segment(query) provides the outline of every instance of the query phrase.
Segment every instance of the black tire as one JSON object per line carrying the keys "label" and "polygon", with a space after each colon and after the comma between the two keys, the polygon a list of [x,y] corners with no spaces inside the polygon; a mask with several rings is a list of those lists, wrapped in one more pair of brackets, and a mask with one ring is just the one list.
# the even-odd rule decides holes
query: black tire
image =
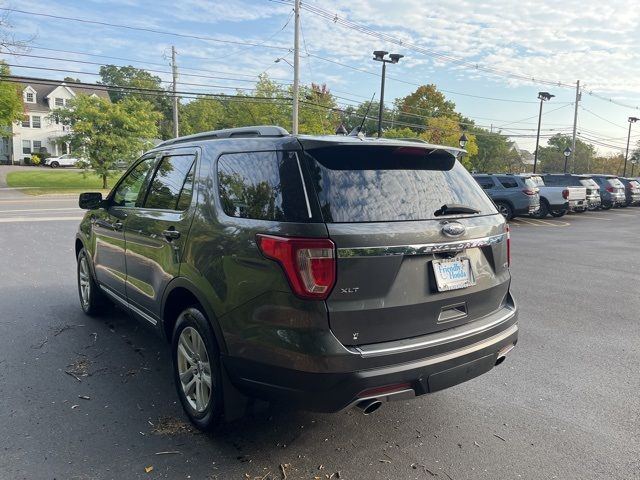
{"label": "black tire", "polygon": [[[220,354],[211,325],[198,306],[192,306],[181,312],[177,319],[172,338],[172,357],[174,381],[177,393],[184,410],[190,420],[200,431],[212,431],[221,425],[224,414],[223,387]],[[209,373],[211,382],[207,405],[198,409],[197,392],[200,387],[197,379],[200,378],[199,383],[203,384],[207,372]],[[189,353],[193,363],[187,360],[189,356],[179,353],[180,347],[188,346],[188,338],[194,339],[193,330],[198,334],[204,345],[207,361],[201,350],[186,349],[183,351]],[[184,374],[190,372],[191,376],[184,380],[194,380],[195,384],[193,398],[185,392],[180,374],[181,368]],[[181,343],[181,337],[184,331],[186,344]],[[189,372],[185,372],[185,368],[190,365]],[[205,364],[209,365],[208,370]]]}
{"label": "black tire", "polygon": [[567,210],[565,209],[561,210],[550,210],[550,213],[553,217],[558,218],[562,217],[563,216],[567,213]]}
{"label": "black tire", "polygon": [[601,209],[603,210],[607,210],[611,209],[613,205],[611,204],[603,204],[605,203],[601,204]]}
{"label": "black tire", "polygon": [[546,218],[550,211],[549,205],[546,199],[541,199],[540,203],[540,207],[538,211],[534,213],[533,212],[530,216],[535,218],[542,219]]}
{"label": "black tire", "polygon": [[60,162],[54,161],[52,163],[51,161],[50,167],[53,168],[58,168],[60,166],[59,163]]}
{"label": "black tire", "polygon": [[[92,271],[90,267],[90,258],[85,249],[83,247],[77,256],[77,279],[78,291],[81,307],[85,314],[91,316],[96,316],[103,312],[108,305],[108,301],[105,296],[99,288],[93,277]],[[86,286],[86,290],[82,289]]]}
{"label": "black tire", "polygon": [[498,210],[505,218],[506,222],[512,219],[514,215],[513,214],[513,210],[509,204],[505,202],[495,202]]}
{"label": "black tire", "polygon": [[580,209],[574,210],[574,213],[576,213],[580,214],[585,213],[587,209],[586,208],[582,208]]}

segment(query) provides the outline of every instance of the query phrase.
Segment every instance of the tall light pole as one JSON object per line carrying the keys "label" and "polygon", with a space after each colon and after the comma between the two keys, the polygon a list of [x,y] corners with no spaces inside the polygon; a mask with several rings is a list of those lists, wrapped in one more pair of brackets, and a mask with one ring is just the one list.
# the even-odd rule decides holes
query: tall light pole
{"label": "tall light pole", "polygon": [[636,117],[629,117],[628,120],[629,124],[628,137],[626,149],[624,165],[623,172],[623,177],[627,176],[626,175],[627,160],[628,158],[630,140],[631,130],[631,125],[636,122],[640,119]]}
{"label": "tall light pole", "polygon": [[555,96],[547,92],[538,92],[538,99],[540,99],[540,105],[538,126],[537,133],[535,150],[534,155],[534,162],[533,173],[536,173],[538,153],[539,142],[541,122],[542,110],[543,106],[543,102],[549,100]]}
{"label": "tall light pole", "polygon": [[382,134],[382,118],[384,106],[384,90],[385,86],[386,64],[389,63],[396,64],[404,56],[400,54],[390,54],[388,59],[384,57],[389,53],[385,51],[374,51],[373,54],[374,55],[373,60],[382,62],[382,70],[381,87],[380,102],[378,118],[378,128],[377,137],[380,138]]}

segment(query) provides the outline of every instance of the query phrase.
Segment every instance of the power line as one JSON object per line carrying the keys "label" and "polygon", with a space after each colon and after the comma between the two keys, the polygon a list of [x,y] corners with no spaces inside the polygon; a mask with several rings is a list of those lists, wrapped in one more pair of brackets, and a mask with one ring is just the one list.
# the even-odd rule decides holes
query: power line
{"label": "power line", "polygon": [[581,109],[600,119],[601,120],[606,122],[612,125],[620,128],[626,130],[627,127],[616,123],[609,120],[595,113],[583,106],[581,106]]}
{"label": "power line", "polygon": [[[472,70],[490,74],[500,76],[550,85],[573,88],[573,84],[566,83],[559,81],[545,79],[501,69],[496,67],[486,66],[479,63],[471,62],[459,57],[443,53],[408,42],[391,35],[373,30],[365,26],[350,20],[339,17],[336,13],[332,13],[322,8],[306,3],[302,7],[306,10],[331,22],[356,31],[425,55],[435,57],[443,61],[463,66]],[[270,0],[276,3],[291,4],[286,0]]]}
{"label": "power line", "polygon": [[157,34],[177,37],[194,39],[235,45],[239,45],[280,50],[290,50],[287,47],[262,43],[249,42],[223,39],[208,36],[179,33],[144,27],[135,27],[129,25],[98,21],[79,18],[34,12],[12,8],[0,7],[0,10],[10,12],[41,17],[70,21],[86,24],[98,25],[103,26]]}
{"label": "power line", "polygon": [[[40,59],[89,65],[108,66],[100,62],[95,62],[66,58],[62,58],[47,56],[19,53],[0,52],[1,53],[7,55]],[[240,79],[232,77],[226,77],[207,75],[197,74],[181,73],[181,75],[190,77],[221,80],[226,80],[250,83],[255,83],[259,80]],[[171,75],[172,72],[164,70],[146,69],[143,70],[150,73],[157,73]],[[275,81],[272,83],[279,85],[290,85],[287,83],[280,83]],[[114,65],[120,68],[130,66],[132,65]]]}

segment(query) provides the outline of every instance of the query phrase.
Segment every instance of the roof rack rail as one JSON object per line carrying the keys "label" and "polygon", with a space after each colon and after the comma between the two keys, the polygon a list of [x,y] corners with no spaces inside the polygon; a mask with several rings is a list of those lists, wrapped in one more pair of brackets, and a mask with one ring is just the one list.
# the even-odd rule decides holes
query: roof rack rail
{"label": "roof rack rail", "polygon": [[205,132],[195,134],[176,138],[165,141],[156,147],[161,147],[198,140],[204,140],[230,138],[237,137],[241,138],[262,137],[281,137],[288,136],[289,132],[280,126],[263,125],[261,126],[252,126],[224,129]]}

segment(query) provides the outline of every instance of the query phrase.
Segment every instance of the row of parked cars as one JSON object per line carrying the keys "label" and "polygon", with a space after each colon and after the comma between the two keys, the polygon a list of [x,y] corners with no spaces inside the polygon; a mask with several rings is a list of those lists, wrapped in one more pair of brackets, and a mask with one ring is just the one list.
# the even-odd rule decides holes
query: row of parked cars
{"label": "row of parked cars", "polygon": [[492,199],[500,211],[508,220],[514,217],[526,215],[544,219],[548,215],[559,218],[570,211],[580,213],[589,210],[606,209],[636,205],[640,205],[640,178],[629,178],[610,175],[543,174],[542,174],[475,174],[474,178],[483,189]]}

